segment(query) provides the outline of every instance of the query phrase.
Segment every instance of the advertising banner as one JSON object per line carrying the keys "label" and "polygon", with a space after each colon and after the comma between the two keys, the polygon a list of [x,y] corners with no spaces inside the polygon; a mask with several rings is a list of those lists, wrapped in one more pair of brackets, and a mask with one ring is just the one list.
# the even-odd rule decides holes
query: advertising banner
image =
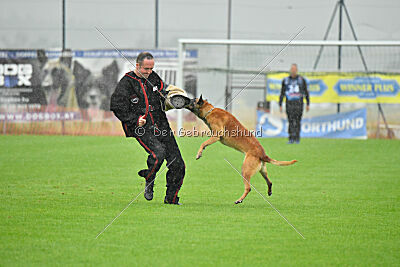
{"label": "advertising banner", "polygon": [[[322,73],[314,72],[312,73],[301,73],[307,83],[311,99],[311,103],[396,103],[400,103],[400,74],[393,74],[339,73]],[[288,76],[288,73],[269,73],[267,76],[267,101],[279,101],[279,97],[283,79]]]}
{"label": "advertising banner", "polygon": [[[59,51],[29,50],[0,50],[0,121],[20,122],[64,120],[107,121],[116,119],[109,110],[111,96],[118,82],[126,72],[133,70],[137,55],[144,50],[135,49],[130,50],[126,49],[121,50],[123,57],[114,49],[109,50],[74,50],[63,54]],[[178,55],[176,50],[158,49],[160,50],[145,50],[151,52],[155,58],[155,70],[166,84],[176,84],[176,78]],[[184,79],[184,87],[190,97],[194,97],[196,93],[197,79],[195,74],[186,71]],[[185,57],[185,64],[197,64],[197,50],[188,50]],[[82,114],[71,113],[67,112],[79,112]],[[68,114],[75,114],[69,117]]]}
{"label": "advertising banner", "polygon": [[[321,138],[348,138],[367,139],[367,133],[366,125],[367,119],[367,113],[365,108],[357,110],[329,115],[305,118],[301,121],[301,130],[300,137]],[[262,111],[257,111],[257,122],[256,131],[262,133],[262,137],[288,137],[288,122],[286,119],[278,117]]]}

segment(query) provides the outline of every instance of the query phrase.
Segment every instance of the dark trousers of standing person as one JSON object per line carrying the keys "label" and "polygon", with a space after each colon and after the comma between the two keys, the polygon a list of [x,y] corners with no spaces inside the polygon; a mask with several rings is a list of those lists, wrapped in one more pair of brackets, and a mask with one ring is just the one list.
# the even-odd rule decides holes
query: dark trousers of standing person
{"label": "dark trousers of standing person", "polygon": [[164,161],[166,160],[168,168],[166,175],[167,184],[166,197],[166,201],[170,203],[177,203],[179,200],[178,193],[182,185],[185,174],[185,165],[173,134],[169,127],[163,132],[155,130],[154,127],[146,127],[146,133],[142,136],[135,138],[146,151],[149,155],[147,159],[148,170],[143,170],[143,177],[147,180],[151,181],[155,179],[156,175]]}
{"label": "dark trousers of standing person", "polygon": [[291,101],[287,101],[286,110],[289,125],[288,130],[289,138],[289,142],[299,142],[300,140],[301,121],[302,117],[303,109],[303,105],[302,103],[298,103],[294,101],[291,104]]}

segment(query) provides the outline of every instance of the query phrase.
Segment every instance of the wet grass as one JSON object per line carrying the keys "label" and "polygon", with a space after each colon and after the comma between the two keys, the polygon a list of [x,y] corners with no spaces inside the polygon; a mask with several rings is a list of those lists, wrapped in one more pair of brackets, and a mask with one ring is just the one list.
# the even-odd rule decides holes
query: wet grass
{"label": "wet grass", "polygon": [[[276,159],[285,160],[298,159],[299,163],[288,167],[268,166],[269,175],[274,185],[273,195],[267,199],[305,236],[305,241],[253,190],[241,205],[233,203],[244,192],[241,177],[225,162],[224,157],[240,170],[243,155],[218,143],[207,148],[199,161],[194,160],[197,150],[204,138],[182,138],[178,140],[187,168],[187,174],[180,194],[182,206],[164,205],[165,172],[156,179],[154,201],[147,202],[142,195],[96,240],[96,236],[144,187],[144,180],[136,175],[137,171],[145,167],[146,154],[135,140],[118,137],[4,136],[0,136],[0,265],[130,265],[183,266],[232,265],[397,265],[400,260],[400,142],[387,140],[336,140],[306,139],[299,145],[287,145],[284,139],[260,139],[268,155]],[[260,174],[256,174],[251,183],[266,196],[267,187]]]}

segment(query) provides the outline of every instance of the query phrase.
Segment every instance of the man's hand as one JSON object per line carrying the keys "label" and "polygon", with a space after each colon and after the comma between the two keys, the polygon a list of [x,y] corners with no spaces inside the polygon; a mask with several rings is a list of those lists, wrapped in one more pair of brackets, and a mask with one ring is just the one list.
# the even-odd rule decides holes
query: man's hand
{"label": "man's hand", "polygon": [[306,107],[306,112],[308,112],[310,108],[308,104]]}
{"label": "man's hand", "polygon": [[139,117],[139,123],[138,123],[141,128],[146,122],[146,118],[145,120],[144,116],[145,115]]}
{"label": "man's hand", "polygon": [[279,107],[280,113],[284,112],[283,111],[282,106]]}

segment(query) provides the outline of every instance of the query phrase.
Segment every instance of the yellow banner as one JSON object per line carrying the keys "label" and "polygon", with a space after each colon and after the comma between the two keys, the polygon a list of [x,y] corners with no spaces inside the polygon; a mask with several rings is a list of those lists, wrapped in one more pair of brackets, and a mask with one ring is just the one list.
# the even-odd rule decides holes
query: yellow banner
{"label": "yellow banner", "polygon": [[[301,73],[307,82],[308,89],[310,94],[311,103],[400,103],[400,74],[379,74],[353,73],[322,73],[314,72],[312,73]],[[290,74],[281,72],[279,73],[268,73],[267,78],[267,101],[279,101],[279,97],[281,89],[282,80]]]}

